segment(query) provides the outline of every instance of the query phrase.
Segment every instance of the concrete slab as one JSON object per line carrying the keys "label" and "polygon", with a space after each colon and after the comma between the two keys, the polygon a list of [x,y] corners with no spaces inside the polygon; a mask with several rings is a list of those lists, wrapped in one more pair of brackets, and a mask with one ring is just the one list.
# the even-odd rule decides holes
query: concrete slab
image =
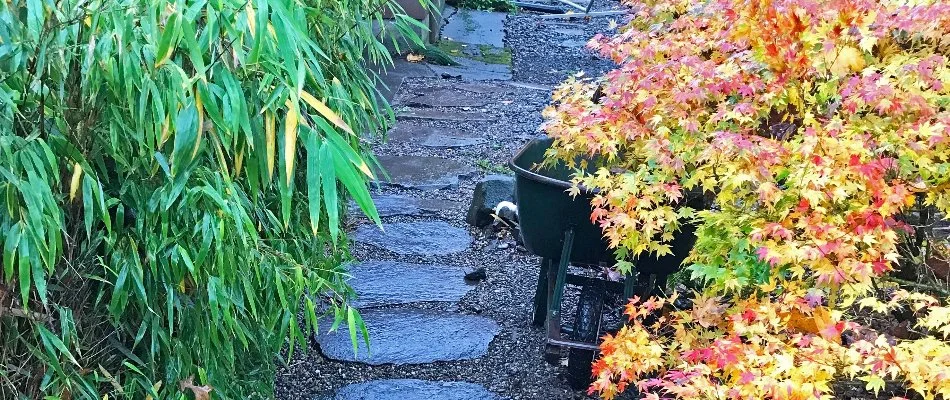
{"label": "concrete slab", "polygon": [[468,9],[457,10],[451,7],[446,7],[443,15],[448,15],[448,23],[443,27],[442,34],[443,38],[448,38],[452,40],[473,44],[482,44],[497,47],[504,47],[504,39],[505,35],[504,22],[507,17],[507,13],[467,10]]}

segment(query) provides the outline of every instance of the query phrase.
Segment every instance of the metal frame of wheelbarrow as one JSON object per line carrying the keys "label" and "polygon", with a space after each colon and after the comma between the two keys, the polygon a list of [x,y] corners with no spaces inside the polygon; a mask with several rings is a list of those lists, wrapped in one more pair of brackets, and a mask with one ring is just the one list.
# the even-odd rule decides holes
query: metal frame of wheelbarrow
{"label": "metal frame of wheelbarrow", "polygon": [[[621,282],[583,276],[568,273],[568,268],[571,264],[571,250],[574,240],[574,229],[568,229],[564,234],[561,254],[559,259],[542,258],[534,301],[533,325],[545,327],[548,345],[598,351],[599,347],[593,343],[564,339],[560,336],[564,329],[561,324],[561,309],[566,284],[584,287],[602,288],[603,294],[614,293],[622,293],[625,299],[637,294],[638,280],[628,276]],[[650,281],[645,290],[649,291],[653,289],[654,281]],[[549,353],[557,350],[549,347]],[[598,332],[602,331],[598,325]]]}

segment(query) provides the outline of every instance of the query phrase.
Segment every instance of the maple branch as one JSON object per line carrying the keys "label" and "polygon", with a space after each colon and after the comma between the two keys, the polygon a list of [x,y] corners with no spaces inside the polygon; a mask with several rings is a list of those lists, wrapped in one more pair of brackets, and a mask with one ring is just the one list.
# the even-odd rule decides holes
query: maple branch
{"label": "maple branch", "polygon": [[921,289],[936,292],[944,296],[950,296],[950,291],[940,286],[924,284],[924,283],[915,282],[899,278],[890,276],[885,276],[880,278],[881,279],[904,286],[912,287],[916,289]]}

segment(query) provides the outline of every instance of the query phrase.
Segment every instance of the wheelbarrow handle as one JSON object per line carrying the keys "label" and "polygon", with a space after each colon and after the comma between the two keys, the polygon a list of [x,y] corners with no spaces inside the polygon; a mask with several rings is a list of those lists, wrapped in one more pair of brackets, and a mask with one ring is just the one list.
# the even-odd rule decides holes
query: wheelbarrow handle
{"label": "wheelbarrow handle", "polygon": [[552,315],[556,316],[560,313],[561,303],[563,295],[567,271],[573,246],[574,236],[574,228],[570,227],[565,231],[561,255],[558,265],[557,277],[554,292],[553,300],[549,307],[549,311]]}

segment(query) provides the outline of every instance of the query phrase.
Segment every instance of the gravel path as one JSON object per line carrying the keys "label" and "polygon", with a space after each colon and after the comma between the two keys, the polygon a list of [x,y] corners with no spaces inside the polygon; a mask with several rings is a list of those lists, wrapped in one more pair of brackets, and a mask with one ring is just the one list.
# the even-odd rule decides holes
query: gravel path
{"label": "gravel path", "polygon": [[[377,156],[428,156],[455,160],[474,168],[474,172],[460,177],[457,186],[435,190],[420,190],[384,185],[374,191],[374,195],[405,195],[413,198],[455,201],[439,212],[385,217],[383,223],[445,222],[470,234],[473,242],[463,251],[446,255],[422,254],[401,254],[356,241],[350,247],[355,260],[374,262],[389,261],[454,267],[469,271],[485,267],[488,278],[478,283],[457,302],[428,302],[377,306],[362,310],[377,314],[414,312],[420,315],[462,315],[486,318],[499,329],[484,353],[476,358],[418,364],[392,364],[372,365],[331,359],[322,354],[315,338],[309,352],[299,355],[277,371],[276,394],[277,399],[348,398],[340,390],[350,384],[391,379],[403,386],[432,382],[465,382],[479,385],[501,399],[590,399],[582,392],[572,390],[564,380],[564,366],[552,366],[544,361],[544,332],[530,323],[539,260],[517,245],[509,232],[469,227],[465,222],[465,212],[477,181],[489,174],[508,173],[506,162],[528,141],[539,134],[540,112],[550,99],[550,90],[499,81],[470,82],[437,78],[406,78],[397,91],[394,106],[398,113],[419,110],[469,113],[490,116],[485,120],[450,121],[427,119],[400,120],[397,125],[409,130],[432,132],[453,131],[485,143],[453,148],[428,147],[411,137],[374,145]],[[596,73],[610,67],[609,63],[597,59],[575,44],[567,46],[565,40],[582,41],[607,27],[607,18],[594,18],[589,21],[540,20],[537,15],[516,15],[506,21],[506,45],[513,49],[513,81],[552,86],[578,70]],[[416,96],[441,90],[455,91],[484,106],[464,107],[421,107]],[[366,219],[352,214],[347,222],[350,233],[367,223]],[[366,386],[348,386],[348,393],[360,390]]]}

